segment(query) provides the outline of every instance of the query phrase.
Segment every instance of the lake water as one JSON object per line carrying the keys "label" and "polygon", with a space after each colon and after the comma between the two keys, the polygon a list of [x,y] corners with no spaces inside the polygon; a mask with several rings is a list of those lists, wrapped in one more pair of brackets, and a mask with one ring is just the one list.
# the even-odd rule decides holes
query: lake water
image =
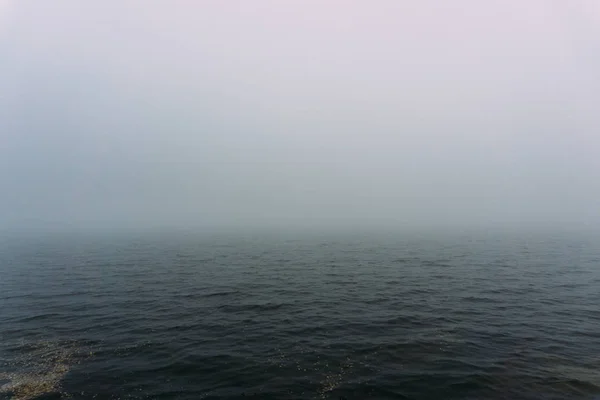
{"label": "lake water", "polygon": [[579,234],[359,234],[214,235],[181,233],[169,235],[66,236],[3,239],[0,250],[0,398],[5,399],[387,399],[594,399],[600,395],[600,243],[598,236]]}

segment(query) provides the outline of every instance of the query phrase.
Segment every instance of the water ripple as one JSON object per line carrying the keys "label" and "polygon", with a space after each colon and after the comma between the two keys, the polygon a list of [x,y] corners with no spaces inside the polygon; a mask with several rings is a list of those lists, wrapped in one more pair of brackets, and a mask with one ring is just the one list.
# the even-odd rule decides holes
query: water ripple
{"label": "water ripple", "polygon": [[78,399],[439,399],[592,399],[600,394],[600,291],[599,248],[579,245],[576,238],[528,241],[511,238],[450,238],[443,240],[391,237],[349,240],[258,238],[175,237],[158,239],[42,241],[34,245],[14,244],[0,250],[0,398],[35,399],[41,396]]}

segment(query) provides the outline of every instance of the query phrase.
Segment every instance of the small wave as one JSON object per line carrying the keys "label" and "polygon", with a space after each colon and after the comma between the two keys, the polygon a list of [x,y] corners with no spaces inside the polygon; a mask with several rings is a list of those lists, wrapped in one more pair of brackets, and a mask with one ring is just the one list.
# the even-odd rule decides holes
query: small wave
{"label": "small wave", "polygon": [[285,303],[265,303],[263,304],[255,304],[223,305],[218,308],[225,312],[231,313],[253,311],[271,311],[280,309],[289,305]]}
{"label": "small wave", "polygon": [[23,318],[17,320],[17,322],[23,323],[24,322],[30,322],[54,317],[58,317],[63,316],[59,313],[54,312],[52,313],[45,313],[31,316]]}
{"label": "small wave", "polygon": [[[327,282],[328,284],[345,286],[346,285],[357,285],[360,283],[356,281],[342,280],[332,280]],[[336,276],[338,276],[337,274]]]}
{"label": "small wave", "polygon": [[217,292],[209,293],[201,295],[201,297],[219,297],[232,295],[241,293],[238,291],[219,291]]}
{"label": "small wave", "polygon": [[483,296],[475,296],[471,295],[469,296],[464,296],[462,299],[463,301],[471,303],[476,303],[495,304],[501,302],[497,299],[492,298]]}
{"label": "small wave", "polygon": [[409,258],[397,258],[392,261],[393,263],[397,263],[401,264],[413,262],[415,261],[415,259]]}

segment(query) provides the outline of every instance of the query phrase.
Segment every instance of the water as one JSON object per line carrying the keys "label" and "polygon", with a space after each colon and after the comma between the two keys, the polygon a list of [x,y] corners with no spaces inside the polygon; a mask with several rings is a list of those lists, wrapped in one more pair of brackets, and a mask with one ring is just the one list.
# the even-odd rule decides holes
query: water
{"label": "water", "polygon": [[593,399],[600,394],[600,241],[590,235],[424,234],[242,236],[176,234],[121,237],[86,236],[3,240],[0,255],[0,398],[27,399],[410,399]]}

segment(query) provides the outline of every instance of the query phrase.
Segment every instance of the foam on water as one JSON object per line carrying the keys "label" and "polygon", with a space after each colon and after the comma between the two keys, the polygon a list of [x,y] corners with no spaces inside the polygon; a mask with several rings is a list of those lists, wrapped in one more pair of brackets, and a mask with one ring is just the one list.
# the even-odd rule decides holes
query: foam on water
{"label": "foam on water", "polygon": [[62,392],[61,382],[72,367],[93,354],[89,351],[86,352],[82,346],[72,341],[61,342],[57,341],[41,341],[19,346],[13,350],[18,353],[3,365],[4,371],[0,372],[0,380],[5,382],[0,388],[0,393],[11,395],[14,400],[31,400],[43,395],[58,394]]}

